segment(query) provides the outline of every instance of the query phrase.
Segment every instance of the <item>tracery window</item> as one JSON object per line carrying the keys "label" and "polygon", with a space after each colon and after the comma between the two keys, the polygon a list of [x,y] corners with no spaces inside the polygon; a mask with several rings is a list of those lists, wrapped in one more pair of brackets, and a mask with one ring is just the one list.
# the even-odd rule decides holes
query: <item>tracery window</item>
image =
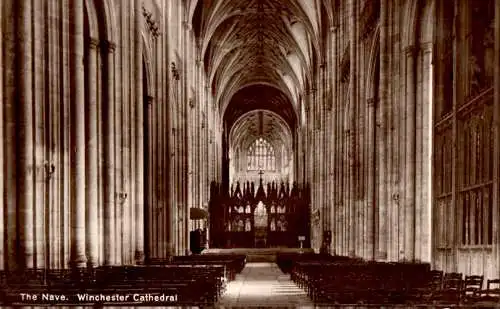
{"label": "tracery window", "polygon": [[276,168],[276,158],[274,149],[264,138],[260,137],[261,138],[256,139],[248,149],[247,158],[249,171],[263,170],[274,171]]}

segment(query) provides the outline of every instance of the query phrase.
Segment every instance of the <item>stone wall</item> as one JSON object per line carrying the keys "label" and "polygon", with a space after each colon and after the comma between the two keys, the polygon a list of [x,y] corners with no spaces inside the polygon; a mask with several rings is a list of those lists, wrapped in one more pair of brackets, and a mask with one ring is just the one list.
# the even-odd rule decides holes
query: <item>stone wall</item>
{"label": "stone wall", "polygon": [[134,264],[143,262],[145,257],[163,257],[170,253],[184,254],[189,246],[189,207],[202,207],[209,200],[209,181],[220,177],[220,155],[219,118],[212,101],[212,95],[204,75],[202,62],[196,52],[196,41],[187,18],[188,13],[183,1],[34,1],[2,1],[0,34],[2,41],[1,68],[2,96],[0,135],[1,140],[0,225],[5,227],[0,241],[0,268],[64,268],[69,266]]}

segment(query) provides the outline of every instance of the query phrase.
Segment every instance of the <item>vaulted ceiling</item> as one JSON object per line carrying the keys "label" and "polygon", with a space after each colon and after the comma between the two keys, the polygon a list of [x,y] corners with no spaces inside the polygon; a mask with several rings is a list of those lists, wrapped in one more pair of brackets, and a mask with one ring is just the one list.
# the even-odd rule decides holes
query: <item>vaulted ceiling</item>
{"label": "vaulted ceiling", "polygon": [[265,138],[276,149],[280,149],[283,144],[288,151],[292,151],[291,147],[292,143],[292,134],[290,129],[282,117],[275,113],[265,110],[253,110],[241,116],[234,124],[230,133],[231,148],[235,148],[240,147],[240,149],[245,150],[257,139],[261,137]]}
{"label": "vaulted ceiling", "polygon": [[221,114],[230,126],[242,115],[253,109],[264,109],[275,112],[282,117],[293,130],[297,123],[303,92],[312,84],[312,78],[321,61],[321,49],[318,44],[322,29],[320,26],[321,18],[322,1],[333,2],[326,0],[197,0],[191,7],[192,24],[200,45],[200,57],[204,60],[205,70]]}
{"label": "vaulted ceiling", "polygon": [[280,116],[287,124],[290,128],[294,128],[297,122],[295,112],[289,98],[279,89],[267,85],[255,84],[241,89],[236,93],[232,97],[225,112],[225,117],[228,127],[232,127],[236,121],[238,119],[243,115],[253,110],[267,110],[275,113]]}

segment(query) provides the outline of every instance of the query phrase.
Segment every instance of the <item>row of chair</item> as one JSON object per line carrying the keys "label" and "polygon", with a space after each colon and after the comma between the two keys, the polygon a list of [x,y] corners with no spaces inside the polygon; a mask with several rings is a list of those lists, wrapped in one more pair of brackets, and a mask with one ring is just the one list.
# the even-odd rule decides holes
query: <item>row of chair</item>
{"label": "row of chair", "polygon": [[[242,270],[241,257],[231,258],[214,255],[210,257],[176,257],[169,263],[158,260],[146,265],[122,266],[105,266],[94,268],[70,269],[30,270],[7,272],[0,272],[0,304],[4,305],[29,304],[50,304],[107,305],[179,305],[186,306],[213,305],[223,293],[227,281],[234,277],[234,273]],[[126,301],[83,301],[76,296],[83,294],[107,296],[118,295],[127,295],[131,296],[135,294],[154,296],[168,295],[176,297],[174,304],[171,296],[163,300],[146,300],[138,303],[132,297],[128,297]],[[40,296],[44,294],[57,295],[65,295],[68,299],[62,303],[60,299],[42,301]],[[21,293],[39,296],[37,301],[22,299]]]}
{"label": "row of chair", "polygon": [[423,287],[425,280],[421,274],[425,274],[428,265],[423,264],[375,263],[377,262],[367,263],[357,261],[325,262],[300,261],[294,264],[291,277],[299,286],[305,289],[310,297],[317,303],[344,303],[393,304],[404,303],[405,292],[412,289]]}
{"label": "row of chair", "polygon": [[197,255],[181,256],[175,256],[168,260],[156,258],[149,261],[149,265],[160,265],[173,264],[180,265],[184,264],[188,265],[193,263],[200,264],[210,265],[219,264],[225,266],[226,276],[228,280],[234,280],[235,276],[242,271],[246,263],[246,255],[240,254],[195,254]]}
{"label": "row of chair", "polygon": [[[104,301],[83,301],[78,298],[78,294],[101,295],[122,295],[145,294],[156,296],[165,294],[175,296],[176,303],[184,305],[209,304],[216,302],[221,293],[222,286],[223,266],[217,266],[213,265],[198,267],[183,265],[153,267],[149,266],[137,267],[121,267],[99,268],[95,270],[95,276],[77,276],[73,274],[61,274],[65,271],[59,270],[55,273],[50,272],[43,281],[32,278],[25,280],[7,280],[2,286],[2,304],[24,304],[27,300],[21,298],[22,293],[32,295],[38,295],[38,299],[33,304],[63,304],[59,299],[41,299],[42,295],[65,295],[70,303],[82,305],[109,304],[117,305],[115,301],[108,303]],[[172,305],[169,298],[164,304],[153,301],[150,303],[146,302],[141,304],[162,305]],[[120,304],[137,304],[134,299],[130,298]]]}
{"label": "row of chair", "polygon": [[306,251],[308,252],[281,252],[277,254],[276,258],[276,262],[281,271],[285,273],[289,273],[292,271],[294,264],[299,261],[330,262],[334,262],[351,261],[355,259],[343,256],[336,256],[328,254],[319,254],[312,252]]}
{"label": "row of chair", "polygon": [[472,304],[498,302],[500,298],[500,280],[488,280],[483,288],[484,276],[463,276],[458,273],[446,273],[430,269],[430,265],[425,263],[396,263],[368,261],[343,257],[314,254],[301,255],[297,254],[289,254],[277,258],[277,262],[282,270],[290,269],[291,279],[300,287],[304,289],[316,304],[425,304]]}
{"label": "row of chair", "polygon": [[464,276],[460,273],[445,273],[439,270],[433,270],[427,287],[428,293],[421,295],[421,299],[427,302],[437,303],[458,304],[472,304],[487,303],[491,304],[500,302],[500,279],[489,279],[485,281],[483,275],[468,275]]}

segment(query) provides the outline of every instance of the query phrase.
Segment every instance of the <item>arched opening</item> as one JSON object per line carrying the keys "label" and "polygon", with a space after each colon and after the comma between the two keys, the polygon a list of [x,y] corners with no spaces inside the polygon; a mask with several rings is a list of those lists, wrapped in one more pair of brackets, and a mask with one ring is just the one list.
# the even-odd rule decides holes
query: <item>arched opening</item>
{"label": "arched opening", "polygon": [[267,243],[268,221],[268,217],[267,210],[265,206],[262,201],[259,201],[254,211],[254,215],[255,243],[256,248],[266,247]]}

